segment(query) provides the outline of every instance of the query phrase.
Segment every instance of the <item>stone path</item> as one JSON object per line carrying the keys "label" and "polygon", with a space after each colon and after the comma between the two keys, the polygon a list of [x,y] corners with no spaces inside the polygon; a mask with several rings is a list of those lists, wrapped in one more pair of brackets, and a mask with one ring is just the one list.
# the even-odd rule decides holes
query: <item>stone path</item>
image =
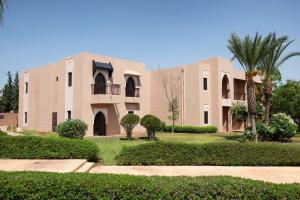
{"label": "stone path", "polygon": [[34,159],[29,160],[13,159],[1,159],[0,162],[0,171],[37,171],[54,172],[58,172],[62,173],[69,172],[88,172],[88,170],[93,166],[86,166],[88,162],[86,160],[82,159],[70,159],[56,160]]}
{"label": "stone path", "polygon": [[239,167],[217,166],[96,166],[90,170],[90,173],[104,173],[121,174],[140,175],[151,176],[155,175],[160,176],[218,176],[232,176],[264,181],[276,183],[300,183],[300,167]]}

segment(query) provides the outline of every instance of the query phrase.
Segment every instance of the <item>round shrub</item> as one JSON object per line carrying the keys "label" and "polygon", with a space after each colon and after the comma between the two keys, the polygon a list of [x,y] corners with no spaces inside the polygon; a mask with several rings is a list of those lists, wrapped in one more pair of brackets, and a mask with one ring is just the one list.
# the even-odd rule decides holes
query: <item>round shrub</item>
{"label": "round shrub", "polygon": [[60,136],[70,138],[77,138],[82,139],[85,134],[86,131],[88,127],[86,123],[84,121],[77,119],[71,119],[59,124],[57,127],[57,131]]}
{"label": "round shrub", "polygon": [[122,127],[123,127],[126,132],[126,134],[128,139],[131,139],[132,135],[132,131],[137,124],[139,123],[140,119],[141,118],[137,115],[132,113],[129,113],[122,117],[121,121],[120,123]]}
{"label": "round shrub", "polygon": [[287,141],[291,139],[291,138],[295,136],[297,129],[297,125],[290,116],[287,115],[283,113],[279,113],[273,115],[270,120],[270,125],[274,130],[274,140],[283,141]]}
{"label": "round shrub", "polygon": [[160,129],[161,125],[161,120],[155,116],[151,115],[145,115],[141,120],[140,124],[147,129],[147,132],[149,140],[151,140],[155,138],[155,132]]}
{"label": "round shrub", "polygon": [[275,135],[275,131],[273,127],[271,126],[266,125],[263,121],[260,120],[256,122],[256,126],[257,132],[258,133],[261,140],[270,140],[268,141],[276,140]]}

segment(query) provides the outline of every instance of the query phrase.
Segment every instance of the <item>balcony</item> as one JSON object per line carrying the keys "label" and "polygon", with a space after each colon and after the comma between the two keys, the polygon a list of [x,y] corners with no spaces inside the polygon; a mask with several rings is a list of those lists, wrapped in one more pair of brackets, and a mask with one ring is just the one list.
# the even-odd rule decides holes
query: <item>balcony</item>
{"label": "balcony", "polygon": [[95,95],[101,94],[104,95],[108,94],[109,95],[120,95],[120,85],[118,84],[107,84],[103,86],[100,85],[100,86],[95,87],[95,84],[92,84],[91,87],[91,93]]}
{"label": "balcony", "polygon": [[120,85],[116,84],[107,84],[104,86],[97,86],[96,88],[94,84],[92,84],[91,87],[91,94],[90,103],[93,104],[117,104],[122,102],[122,99],[120,93]]}
{"label": "balcony", "polygon": [[245,101],[246,99],[246,93],[242,92],[234,92],[234,100],[238,100]]}
{"label": "balcony", "polygon": [[124,96],[129,97],[140,97],[140,88],[134,88],[126,87],[125,89],[125,93],[126,95]]}

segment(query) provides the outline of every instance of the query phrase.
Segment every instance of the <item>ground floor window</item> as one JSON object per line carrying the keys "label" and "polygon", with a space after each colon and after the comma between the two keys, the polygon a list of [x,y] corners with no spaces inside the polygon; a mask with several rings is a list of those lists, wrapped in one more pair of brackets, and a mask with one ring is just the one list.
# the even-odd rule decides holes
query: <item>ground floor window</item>
{"label": "ground floor window", "polygon": [[71,111],[67,111],[67,118],[69,121],[72,117],[71,116]]}
{"label": "ground floor window", "polygon": [[27,117],[27,112],[25,112],[24,115],[24,121],[26,125],[28,120]]}
{"label": "ground floor window", "polygon": [[208,111],[204,111],[204,124],[208,124]]}

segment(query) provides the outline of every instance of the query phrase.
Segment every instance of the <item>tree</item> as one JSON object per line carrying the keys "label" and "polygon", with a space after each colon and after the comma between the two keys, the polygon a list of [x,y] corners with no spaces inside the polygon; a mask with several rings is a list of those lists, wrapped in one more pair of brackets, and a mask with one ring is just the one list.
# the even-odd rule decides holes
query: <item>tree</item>
{"label": "tree", "polygon": [[141,119],[140,123],[142,126],[146,128],[147,132],[147,133],[149,140],[153,140],[155,137],[155,135],[156,131],[160,129],[161,125],[161,120],[155,116],[151,115],[146,115]]}
{"label": "tree", "polygon": [[228,42],[228,49],[232,52],[234,56],[233,56],[232,60],[237,59],[240,64],[241,64],[245,71],[246,81],[247,95],[248,111],[250,119],[253,135],[254,133],[256,142],[258,141],[258,137],[256,129],[255,121],[256,95],[256,88],[254,78],[257,74],[257,68],[259,64],[259,61],[263,59],[267,53],[266,46],[269,42],[271,37],[270,33],[266,38],[262,38],[257,32],[254,38],[251,38],[248,34],[243,40],[239,38],[238,34],[232,33],[230,38]]}
{"label": "tree", "polygon": [[275,32],[272,36],[270,43],[267,45],[267,49],[268,53],[260,62],[259,69],[262,75],[263,91],[263,101],[265,109],[264,120],[267,125],[269,124],[270,110],[270,104],[272,96],[273,88],[276,81],[280,79],[281,75],[280,74],[279,67],[286,61],[292,57],[300,55],[300,52],[291,52],[283,56],[283,53],[286,49],[293,41],[289,41],[288,36],[284,36],[277,38]]}
{"label": "tree", "polygon": [[[159,71],[158,69],[158,82],[159,84],[162,88],[168,103],[168,111],[171,115],[167,117],[172,121],[172,126],[174,127],[176,121],[178,120],[180,111],[179,110],[179,105],[178,101],[181,90],[182,85],[181,84],[182,76],[181,72],[176,74],[173,71],[160,69]],[[174,131],[172,127],[172,129],[172,134]]]}
{"label": "tree", "polygon": [[126,114],[126,115],[122,117],[120,125],[124,128],[125,132],[126,130],[127,139],[131,139],[132,137],[132,131],[137,124],[139,123],[140,119],[141,118],[137,115],[132,113],[130,113]]}
{"label": "tree", "polygon": [[298,126],[298,130],[300,127],[300,81],[288,80],[287,83],[279,86],[274,91],[273,96],[271,100],[271,113],[284,113],[292,117],[295,122],[296,122]]}
{"label": "tree", "polygon": [[238,103],[233,103],[230,109],[231,109],[233,119],[237,121],[244,122],[247,120],[248,115],[247,108],[243,103],[237,102]]}
{"label": "tree", "polygon": [[14,78],[13,87],[13,98],[12,107],[14,112],[18,112],[19,96],[19,80],[18,71],[17,71]]}

